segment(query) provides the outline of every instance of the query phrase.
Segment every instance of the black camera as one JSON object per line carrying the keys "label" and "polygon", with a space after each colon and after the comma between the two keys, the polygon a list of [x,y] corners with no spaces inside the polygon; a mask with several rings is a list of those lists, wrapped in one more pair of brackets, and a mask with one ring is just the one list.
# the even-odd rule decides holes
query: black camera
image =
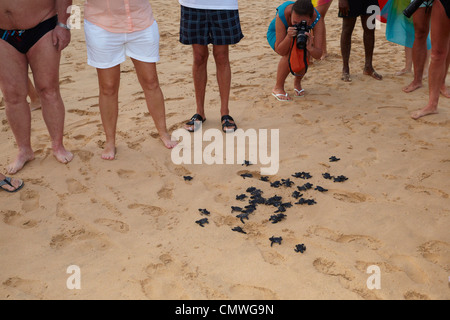
{"label": "black camera", "polygon": [[308,25],[306,21],[301,21],[301,22],[293,26],[293,27],[297,29],[297,35],[296,44],[298,49],[302,50],[306,49],[307,41],[308,37],[305,33],[310,31],[311,29],[309,25]]}
{"label": "black camera", "polygon": [[426,0],[414,0],[408,6],[403,12],[403,13],[407,18],[411,18],[411,17]]}

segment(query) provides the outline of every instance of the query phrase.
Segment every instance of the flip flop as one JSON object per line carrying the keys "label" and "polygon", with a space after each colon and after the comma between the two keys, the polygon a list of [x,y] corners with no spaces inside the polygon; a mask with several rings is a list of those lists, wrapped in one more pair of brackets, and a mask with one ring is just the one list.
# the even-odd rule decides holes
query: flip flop
{"label": "flip flop", "polygon": [[298,90],[299,89],[294,89],[296,94],[295,97],[303,97],[305,96],[304,92],[305,94],[305,90],[304,89]]}
{"label": "flip flop", "polygon": [[[4,180],[0,181],[0,189],[1,189],[9,193],[14,193],[18,191],[23,188],[24,184],[23,180],[20,185],[17,188],[13,186],[11,182],[11,178],[10,177],[6,177]],[[5,186],[3,185],[8,185],[13,188],[15,188],[15,189],[11,191],[4,188],[1,186]]]}
{"label": "flip flop", "polygon": [[[282,94],[281,93],[279,94],[272,93],[273,96],[279,101],[285,102],[288,101],[292,101],[289,97],[288,93]],[[281,99],[281,97],[287,98],[285,99]]]}
{"label": "flip flop", "polygon": [[[237,130],[237,126],[232,117],[228,115],[224,115],[221,119],[222,125],[222,130],[226,133],[231,133],[236,131]],[[224,129],[227,127],[232,127],[232,129]],[[232,122],[229,121],[234,121]]]}
{"label": "flip flop", "polygon": [[196,114],[191,117],[190,121],[189,121],[184,125],[187,126],[192,126],[195,128],[189,129],[185,127],[186,130],[190,132],[194,132],[196,131],[196,127],[195,122],[199,121],[203,122],[202,123],[206,121],[206,119],[203,119],[202,115]]}

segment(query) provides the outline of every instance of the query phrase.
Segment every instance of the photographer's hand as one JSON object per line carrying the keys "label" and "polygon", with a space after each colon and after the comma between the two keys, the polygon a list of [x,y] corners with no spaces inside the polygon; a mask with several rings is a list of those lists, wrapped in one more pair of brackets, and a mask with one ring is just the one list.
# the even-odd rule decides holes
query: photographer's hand
{"label": "photographer's hand", "polygon": [[289,36],[291,38],[295,38],[297,35],[297,28],[293,27],[289,27],[287,30],[287,36]]}

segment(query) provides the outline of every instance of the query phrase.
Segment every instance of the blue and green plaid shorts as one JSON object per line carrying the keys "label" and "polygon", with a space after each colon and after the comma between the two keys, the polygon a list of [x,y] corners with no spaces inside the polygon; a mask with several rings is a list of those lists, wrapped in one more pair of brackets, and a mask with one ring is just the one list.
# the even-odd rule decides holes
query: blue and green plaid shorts
{"label": "blue and green plaid shorts", "polygon": [[241,28],[239,14],[238,10],[214,10],[198,9],[181,6],[180,39],[181,44],[191,45],[193,44],[206,45],[210,44],[217,45],[231,45],[237,43],[244,37]]}

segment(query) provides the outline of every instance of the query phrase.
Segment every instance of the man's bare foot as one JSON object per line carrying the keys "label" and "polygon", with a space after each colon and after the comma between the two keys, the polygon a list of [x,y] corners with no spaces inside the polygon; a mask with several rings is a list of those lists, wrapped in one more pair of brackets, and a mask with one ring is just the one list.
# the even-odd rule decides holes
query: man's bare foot
{"label": "man's bare foot", "polygon": [[445,83],[441,88],[440,92],[441,94],[442,95],[447,98],[450,98],[450,89],[445,86]]}
{"label": "man's bare foot", "polygon": [[405,93],[410,93],[422,87],[424,85],[421,83],[412,82],[412,83],[402,89]]}
{"label": "man's bare foot", "polygon": [[72,161],[73,157],[74,157],[72,153],[66,150],[64,147],[59,147],[61,148],[53,148],[53,154],[54,156],[57,160],[58,161],[64,164],[66,164]]}
{"label": "man's bare foot", "polygon": [[115,160],[115,158],[117,150],[114,143],[108,144],[107,142],[101,155],[101,158],[104,160]]}
{"label": "man's bare foot", "polygon": [[345,82],[352,82],[352,80],[350,74],[351,73],[343,72],[342,75],[341,80],[343,80]]}
{"label": "man's bare foot", "polygon": [[160,135],[160,140],[164,143],[165,147],[169,149],[172,149],[180,142],[171,140],[171,136],[167,133]]}
{"label": "man's bare foot", "polygon": [[8,166],[7,169],[8,174],[15,174],[22,169],[27,162],[34,160],[34,153],[31,149],[27,151],[19,152],[15,161]]}
{"label": "man's bare foot", "polygon": [[363,72],[364,75],[366,75],[370,76],[375,79],[378,80],[382,80],[383,78],[383,76],[379,74],[372,68],[373,69],[365,69]]}
{"label": "man's bare foot", "polygon": [[438,114],[438,113],[437,109],[433,108],[425,108],[420,110],[419,110],[412,113],[411,116],[412,119],[416,120],[420,118],[425,116],[434,114]]}

